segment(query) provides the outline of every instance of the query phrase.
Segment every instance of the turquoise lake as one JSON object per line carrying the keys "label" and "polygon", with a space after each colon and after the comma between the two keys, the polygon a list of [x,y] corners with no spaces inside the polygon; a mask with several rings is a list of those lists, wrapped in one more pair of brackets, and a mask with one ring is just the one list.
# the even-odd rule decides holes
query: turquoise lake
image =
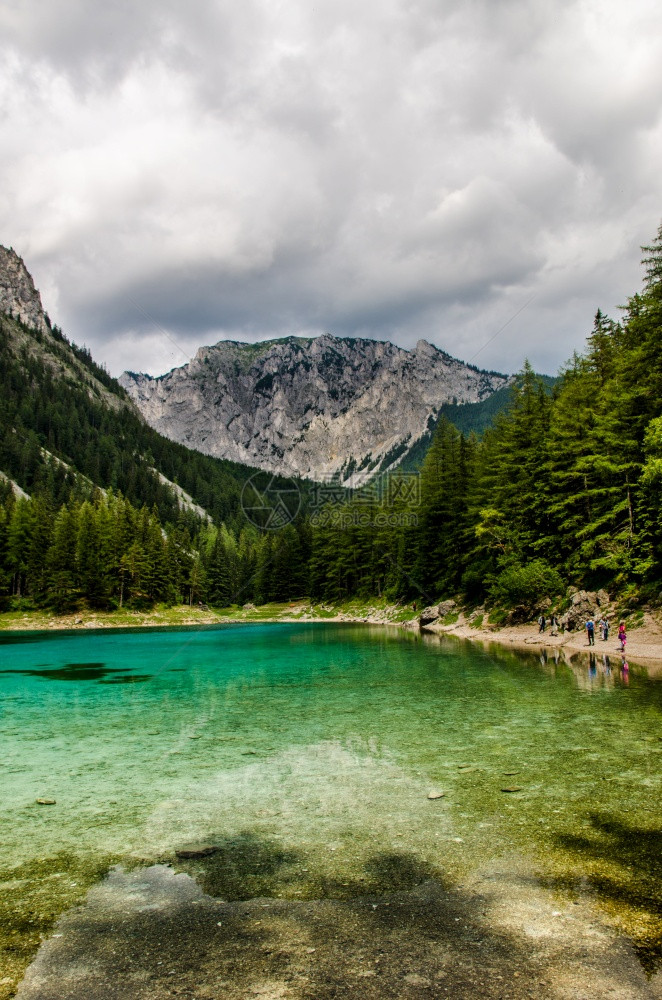
{"label": "turquoise lake", "polygon": [[[72,894],[61,888],[80,858],[137,865],[168,861],[196,876],[208,891],[227,900],[269,896],[305,899],[404,889],[436,873],[458,880],[496,856],[524,854],[540,877],[570,893],[575,880],[593,880],[599,903],[648,955],[659,946],[662,685],[633,668],[623,673],[619,656],[565,662],[386,628],[343,624],[278,624],[181,629],[5,635],[0,638],[0,687],[2,880],[28,892],[35,863],[51,888],[44,904],[52,915]],[[192,842],[212,843],[220,849],[210,862],[177,862],[176,850]],[[55,805],[37,805],[37,798],[54,799]]]}

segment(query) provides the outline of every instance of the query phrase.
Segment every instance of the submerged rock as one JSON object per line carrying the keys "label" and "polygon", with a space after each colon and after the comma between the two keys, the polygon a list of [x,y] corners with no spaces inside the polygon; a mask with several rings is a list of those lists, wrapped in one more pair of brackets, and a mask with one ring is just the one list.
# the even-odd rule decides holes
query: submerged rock
{"label": "submerged rock", "polygon": [[176,857],[183,859],[189,859],[207,857],[217,852],[219,848],[214,845],[206,843],[193,843],[184,846],[176,850]]}
{"label": "submerged rock", "polygon": [[42,805],[56,805],[56,800],[51,798],[37,798],[35,803]]}
{"label": "submerged rock", "polygon": [[434,790],[429,792],[427,798],[430,800],[436,800],[444,797],[446,793],[443,791],[438,791]]}

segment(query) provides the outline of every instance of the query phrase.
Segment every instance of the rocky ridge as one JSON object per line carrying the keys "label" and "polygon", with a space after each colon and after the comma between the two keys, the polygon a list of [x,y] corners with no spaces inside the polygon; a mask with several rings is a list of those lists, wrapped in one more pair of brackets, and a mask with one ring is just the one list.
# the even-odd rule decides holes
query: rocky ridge
{"label": "rocky ridge", "polygon": [[11,248],[0,246],[0,313],[6,313],[31,328],[44,333],[48,331],[49,327],[42,305],[40,295],[21,257]]}
{"label": "rocky ridge", "polygon": [[479,402],[509,382],[505,375],[483,371],[459,361],[422,339],[412,351],[387,342],[354,338],[340,338],[326,334],[313,339],[292,337],[252,344],[224,341],[210,347],[202,347],[190,363],[159,377],[125,372],[119,381],[152,427],[171,439],[213,456],[229,459],[277,473],[307,477],[321,482],[335,477],[347,485],[360,485],[376,473],[395,466],[430,428],[444,402]]}

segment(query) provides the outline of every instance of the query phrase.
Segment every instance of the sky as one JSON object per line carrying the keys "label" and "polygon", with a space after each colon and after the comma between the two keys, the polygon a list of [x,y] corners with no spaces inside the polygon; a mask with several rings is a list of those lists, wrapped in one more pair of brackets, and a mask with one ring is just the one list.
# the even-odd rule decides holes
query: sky
{"label": "sky", "polygon": [[202,345],[226,339],[251,341],[289,335],[367,336],[412,347],[420,337],[481,368],[516,372],[527,357],[540,372],[554,373],[585,342],[597,307],[615,317],[621,304],[641,286],[640,245],[651,242],[662,219],[662,6],[658,0],[266,0],[105,0],[4,0],[0,8],[0,242],[22,254],[54,322],[117,375],[125,368],[159,374],[184,363]]}

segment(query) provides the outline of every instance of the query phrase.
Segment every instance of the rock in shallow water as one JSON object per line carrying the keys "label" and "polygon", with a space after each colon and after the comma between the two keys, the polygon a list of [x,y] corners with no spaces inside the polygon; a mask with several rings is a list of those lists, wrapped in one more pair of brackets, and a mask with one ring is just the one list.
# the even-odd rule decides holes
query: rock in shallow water
{"label": "rock in shallow water", "polygon": [[218,852],[218,847],[214,845],[206,843],[191,843],[183,846],[175,851],[177,857],[181,859],[188,859],[206,857]]}

